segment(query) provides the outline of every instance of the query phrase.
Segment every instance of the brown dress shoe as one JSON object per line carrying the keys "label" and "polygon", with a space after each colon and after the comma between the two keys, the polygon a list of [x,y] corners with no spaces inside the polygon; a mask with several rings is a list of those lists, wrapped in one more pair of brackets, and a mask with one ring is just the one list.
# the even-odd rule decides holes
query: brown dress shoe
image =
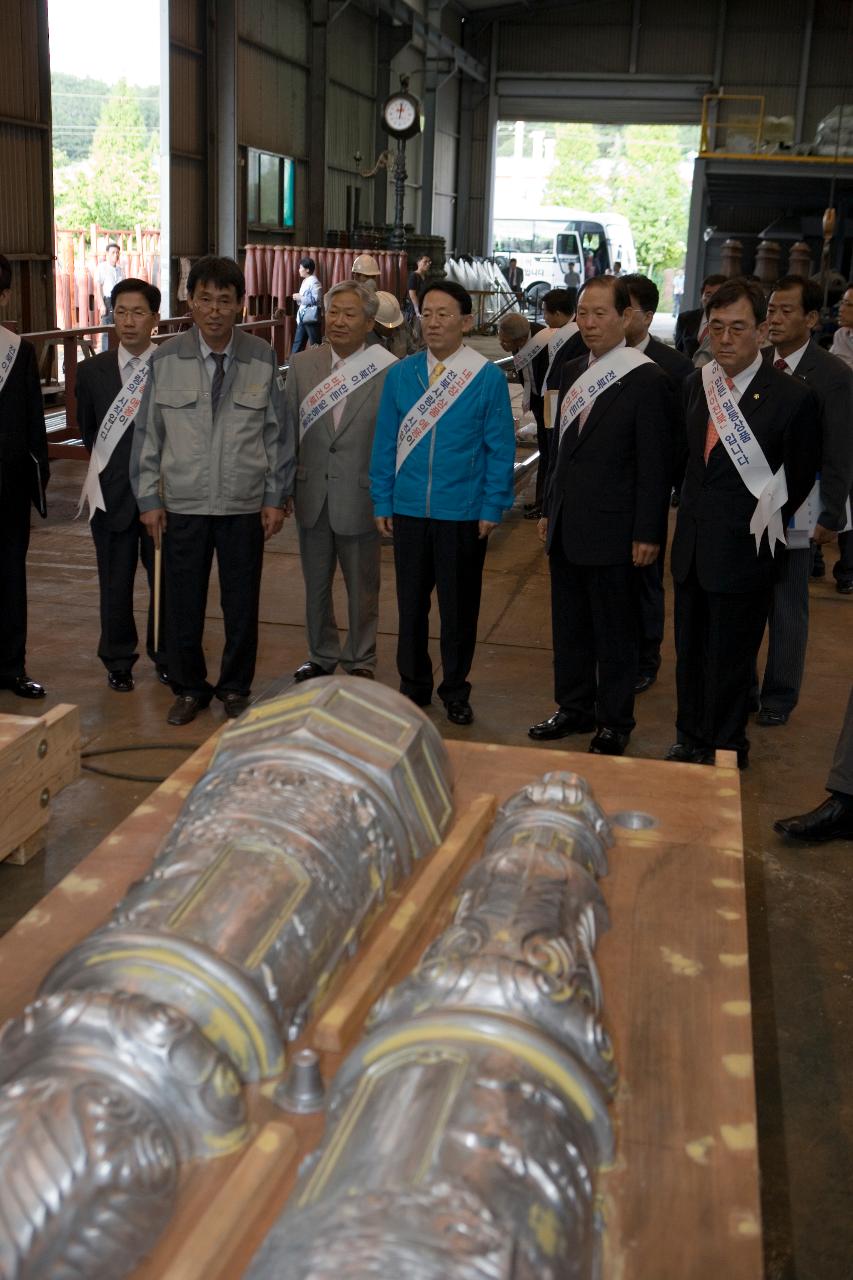
{"label": "brown dress shoe", "polygon": [[172,725],[185,725],[194,720],[198,713],[209,705],[209,701],[193,695],[181,694],[176,699],[167,715],[167,722]]}
{"label": "brown dress shoe", "polygon": [[363,678],[371,680],[375,680],[375,674],[371,669],[363,668],[353,668],[349,673],[351,676]]}

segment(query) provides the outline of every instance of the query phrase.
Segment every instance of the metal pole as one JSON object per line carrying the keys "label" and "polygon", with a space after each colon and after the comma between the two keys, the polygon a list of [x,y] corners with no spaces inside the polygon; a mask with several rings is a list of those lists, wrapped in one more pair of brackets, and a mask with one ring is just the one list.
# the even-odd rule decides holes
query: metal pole
{"label": "metal pole", "polygon": [[389,247],[393,250],[403,250],[406,246],[404,223],[405,184],[407,176],[405,164],[405,142],[402,138],[398,138],[394,166],[395,206],[395,219]]}

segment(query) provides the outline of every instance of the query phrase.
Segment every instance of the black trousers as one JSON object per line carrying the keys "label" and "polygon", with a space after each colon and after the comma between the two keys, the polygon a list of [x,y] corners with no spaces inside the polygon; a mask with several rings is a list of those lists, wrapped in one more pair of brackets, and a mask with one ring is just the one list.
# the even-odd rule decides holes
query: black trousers
{"label": "black trousers", "polygon": [[91,529],[96,552],[99,579],[101,631],[97,654],[109,671],[129,671],[138,659],[138,635],[134,615],[134,585],[138,562],[140,558],[146,572],[149,588],[149,601],[146,642],[146,653],[156,665],[167,666],[165,635],[165,602],[162,590],[159,647],[155,649],[154,636],[153,580],[154,572],[154,544],[140,520],[136,519],[124,530],[113,530],[108,528],[102,512],[97,511],[92,518]]}
{"label": "black trousers", "polygon": [[637,590],[635,569],[631,563],[600,566],[578,565],[567,560],[558,528],[555,532],[549,557],[551,580],[553,642],[556,703],[562,710],[595,720],[597,725],[630,734],[635,725],[633,710],[638,668]]}
{"label": "black trousers", "polygon": [[396,580],[399,621],[397,660],[401,691],[420,703],[428,703],[433,690],[433,671],[429,651],[429,618],[432,590],[436,590],[440,615],[440,649],[444,677],[436,692],[445,703],[469,699],[471,686],[467,678],[474,658],[484,562],[488,539],[478,537],[478,521],[445,521],[394,514],[393,521]]}
{"label": "black trousers", "polygon": [[837,582],[843,584],[853,583],[853,532],[838,534],[839,557],[833,567],[833,575]]}
{"label": "black trousers", "polygon": [[675,641],[676,645],[677,735],[680,742],[707,749],[748,750],[749,744],[746,731],[755,666],[772,598],[772,581],[759,590],[739,594],[707,592],[700,585],[693,567],[685,583],[675,582]]}
{"label": "black trousers", "polygon": [[[208,699],[213,693],[233,692],[250,694],[257,653],[259,596],[263,556],[263,532],[259,513],[216,516],[167,513],[163,570],[168,624],[166,633],[168,670],[174,691]],[[217,562],[225,636],[219,679],[215,688],[207,681],[207,671],[202,645],[209,578],[215,551]]]}
{"label": "black trousers", "polygon": [[664,570],[667,535],[664,530],[658,556],[653,564],[635,569],[639,636],[639,676],[655,676],[661,664],[660,652],[665,630],[665,603]]}
{"label": "black trousers", "polygon": [[26,560],[30,536],[30,476],[28,471],[18,476],[12,475],[12,464],[5,464],[5,483],[0,494],[0,681],[7,683],[24,673],[27,626],[27,603]]}
{"label": "black trousers", "polygon": [[532,406],[537,428],[537,441],[539,456],[535,493],[535,505],[541,509],[544,498],[545,483],[548,471],[551,440],[554,432],[545,428],[545,404],[543,399],[538,398]]}

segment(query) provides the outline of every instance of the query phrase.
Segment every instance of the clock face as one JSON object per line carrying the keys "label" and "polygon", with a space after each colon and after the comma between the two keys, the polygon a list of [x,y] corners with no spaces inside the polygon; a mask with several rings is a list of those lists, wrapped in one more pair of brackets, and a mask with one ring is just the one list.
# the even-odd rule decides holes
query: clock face
{"label": "clock face", "polygon": [[401,95],[391,97],[386,103],[384,109],[384,120],[388,129],[396,133],[402,133],[412,128],[416,120],[416,108],[414,103],[410,98]]}

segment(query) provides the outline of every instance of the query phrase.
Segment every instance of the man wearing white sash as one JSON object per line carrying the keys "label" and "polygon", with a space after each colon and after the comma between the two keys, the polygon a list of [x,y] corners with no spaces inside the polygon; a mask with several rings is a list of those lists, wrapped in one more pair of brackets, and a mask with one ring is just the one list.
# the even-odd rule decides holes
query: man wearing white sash
{"label": "man wearing white sash", "polygon": [[[30,509],[32,504],[42,517],[46,515],[44,495],[49,475],[47,447],[42,395],[34,346],[0,325],[0,686],[23,698],[36,699],[45,697],[45,689],[26,673],[27,601],[26,561],[30,535]],[[0,253],[0,309],[7,305],[11,296],[12,270],[8,259]]]}
{"label": "man wearing white sash", "polygon": [[[849,283],[839,303],[838,312],[839,326],[834,335],[830,353],[844,362],[849,368],[853,369],[853,284]],[[838,537],[839,557],[832,569],[837,591],[841,594],[853,594],[853,531],[840,533]],[[814,568],[817,568],[818,556],[817,554]],[[853,490],[849,496],[853,503]],[[819,571],[817,576],[824,576]]]}
{"label": "man wearing white sash", "polygon": [[429,613],[433,588],[437,591],[441,625],[440,645],[443,677],[437,691],[453,724],[468,725],[473,721],[468,677],[474,656],[487,539],[513,501],[514,432],[508,389],[502,372],[462,341],[473,325],[471,296],[456,282],[440,280],[426,286],[421,295],[421,320],[427,350],[406,358],[388,372],[383,390],[370,468],[371,489],[379,531],[393,534],[399,621],[397,660],[401,690],[419,705],[428,705],[433,691],[433,669],[429,651]]}
{"label": "man wearing white sash", "polygon": [[853,371],[840,360],[823,350],[810,335],[820,319],[823,292],[817,283],[799,276],[787,276],[776,282],[768,304],[769,336],[774,345],[770,354],[774,368],[805,383],[813,389],[820,405],[820,416],[817,422],[820,474],[805,504],[793,516],[786,531],[787,553],[779,558],[768,622],[768,653],[760,695],[759,725],[772,728],[784,725],[797,704],[804,670],[808,633],[810,540],[819,545],[833,541],[848,524],[847,501],[853,479]]}
{"label": "man wearing white sash", "polygon": [[556,394],[549,400],[548,389],[558,391],[561,370],[565,363],[584,354],[587,350],[573,319],[578,293],[558,287],[547,292],[542,300],[544,322],[547,327],[548,338],[547,347],[537,355],[531,367],[533,390],[531,405],[537,425],[537,440],[539,455],[534,503],[525,509],[525,519],[537,519],[541,516],[545,485],[549,464],[553,422],[549,416],[556,404]]}
{"label": "man wearing white sash", "polygon": [[161,635],[155,638],[153,600],[154,544],[141,521],[131,485],[129,471],[134,422],[141,404],[154,345],[150,338],[159,321],[160,290],[145,281],[133,278],[119,281],[108,300],[120,345],[79,364],[76,373],[77,415],[83,441],[91,456],[79,509],[88,501],[89,519],[96,552],[100,593],[100,637],[97,652],[107,671],[108,688],[119,693],[134,689],[133,668],[138,658],[138,637],[134,614],[134,583],[140,558],[149,580],[149,601],[146,649],[161,682],[168,684],[163,618],[160,622]]}
{"label": "man wearing white sash", "polygon": [[775,551],[785,554],[785,526],[811,490],[816,470],[819,408],[814,394],[804,383],[775,370],[762,359],[761,346],[767,333],[765,296],[759,284],[735,278],[722,285],[709,304],[709,338],[713,360],[685,381],[685,412],[688,455],[671,556],[675,588],[677,739],[666,758],[678,761],[713,764],[715,749],[736,750],[740,767],[747,767],[749,746],[746,731],[754,667],[772,597]]}
{"label": "man wearing white sash", "polygon": [[634,726],[633,706],[638,667],[635,567],[654,563],[669,494],[670,447],[660,425],[666,414],[666,381],[660,369],[644,355],[625,346],[625,333],[632,317],[628,289],[622,279],[610,276],[593,278],[579,291],[577,320],[590,355],[564,365],[540,537],[546,542],[550,565],[556,712],[528,730],[533,740],[544,741],[596,730],[588,749],[595,754],[623,755]]}
{"label": "man wearing white sash", "polygon": [[[668,416],[660,424],[660,431],[667,433],[674,460],[683,454],[683,381],[693,370],[693,364],[683,354],[651,335],[650,327],[659,304],[659,291],[653,281],[641,273],[623,275],[631,298],[632,318],[626,337],[629,346],[647,356],[663,369],[668,385]],[[640,631],[639,670],[635,692],[644,693],[655,683],[661,662],[661,647],[665,630],[664,560],[668,533],[668,507],[660,531],[660,553],[653,564],[637,570],[638,600],[638,624]],[[676,482],[676,468],[673,464],[672,482]]]}
{"label": "man wearing white sash", "polygon": [[[379,304],[376,289],[349,279],[333,287],[326,295],[325,342],[292,357],[285,388],[285,417],[297,443],[296,476],[294,499],[305,588],[308,657],[293,674],[297,681],[332,674],[339,664],[350,675],[375,678],[381,541],[373,516],[368,474],[376,417],[386,373],[398,360],[378,344],[368,344]],[[334,575],[339,564],[345,581],[348,601],[348,635],[342,647],[332,599]]]}

